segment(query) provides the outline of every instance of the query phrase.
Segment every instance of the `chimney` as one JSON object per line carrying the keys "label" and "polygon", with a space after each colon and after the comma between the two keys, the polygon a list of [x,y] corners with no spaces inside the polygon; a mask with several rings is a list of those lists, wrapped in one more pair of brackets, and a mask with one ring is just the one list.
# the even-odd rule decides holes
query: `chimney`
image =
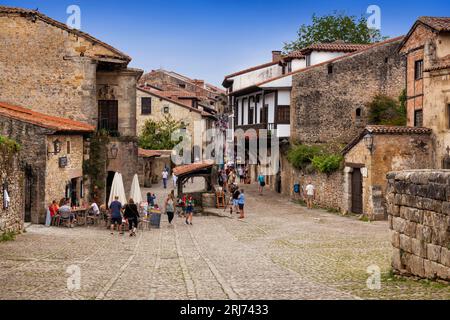
{"label": "chimney", "polygon": [[275,50],[273,51],[272,52],[272,60],[273,62],[277,62],[281,60],[282,54],[282,52],[280,51]]}

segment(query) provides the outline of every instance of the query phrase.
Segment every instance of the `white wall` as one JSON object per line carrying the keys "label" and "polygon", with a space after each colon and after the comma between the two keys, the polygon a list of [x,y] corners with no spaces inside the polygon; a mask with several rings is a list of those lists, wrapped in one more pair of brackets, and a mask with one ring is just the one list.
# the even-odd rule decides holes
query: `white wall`
{"label": "white wall", "polygon": [[290,105],[291,95],[291,90],[285,89],[283,90],[279,90],[278,93],[278,105]]}
{"label": "white wall", "polygon": [[244,88],[263,82],[272,78],[277,77],[282,75],[282,67],[277,64],[264,68],[260,69],[230,78],[233,82],[233,91],[237,91]]}
{"label": "white wall", "polygon": [[281,138],[290,137],[290,125],[280,125],[280,123],[277,127],[277,136]]}
{"label": "white wall", "polygon": [[272,93],[265,96],[265,104],[269,105],[268,106],[268,123],[274,123],[275,119],[275,93]]}
{"label": "white wall", "polygon": [[306,67],[306,59],[296,59],[292,60],[292,71],[296,71],[300,69],[302,69]]}
{"label": "white wall", "polygon": [[310,53],[311,57],[311,66],[314,65],[333,59],[347,54],[348,53],[338,52],[330,52],[318,51],[314,51]]}

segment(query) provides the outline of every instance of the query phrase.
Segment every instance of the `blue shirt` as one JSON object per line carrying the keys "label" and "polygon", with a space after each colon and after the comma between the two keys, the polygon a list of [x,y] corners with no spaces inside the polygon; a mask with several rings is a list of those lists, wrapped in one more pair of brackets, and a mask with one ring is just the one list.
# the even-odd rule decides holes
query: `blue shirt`
{"label": "blue shirt", "polygon": [[263,175],[259,175],[258,178],[258,180],[261,184],[261,182],[265,182],[265,177]]}
{"label": "blue shirt", "polygon": [[238,200],[238,204],[244,205],[245,203],[245,195],[242,193],[241,193]]}
{"label": "blue shirt", "polygon": [[111,212],[111,217],[116,219],[121,218],[121,212],[122,204],[118,201],[113,201],[110,206]]}

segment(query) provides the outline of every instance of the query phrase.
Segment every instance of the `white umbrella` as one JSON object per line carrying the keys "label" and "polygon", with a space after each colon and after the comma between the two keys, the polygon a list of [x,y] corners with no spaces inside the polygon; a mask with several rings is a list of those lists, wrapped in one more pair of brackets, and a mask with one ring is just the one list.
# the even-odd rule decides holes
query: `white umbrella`
{"label": "white umbrella", "polygon": [[124,188],[122,176],[120,173],[116,173],[114,177],[112,185],[109,199],[108,206],[114,201],[116,196],[119,197],[119,200],[124,206],[127,202],[126,196]]}
{"label": "white umbrella", "polygon": [[142,201],[142,194],[139,183],[138,176],[136,173],[133,178],[130,194],[130,198],[132,198],[133,199],[135,204],[139,205]]}

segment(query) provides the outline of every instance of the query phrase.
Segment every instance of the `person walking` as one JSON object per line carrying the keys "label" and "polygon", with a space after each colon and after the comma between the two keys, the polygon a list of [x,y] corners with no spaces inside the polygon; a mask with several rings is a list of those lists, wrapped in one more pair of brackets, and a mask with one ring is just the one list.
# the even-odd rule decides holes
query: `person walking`
{"label": "person walking", "polygon": [[228,176],[226,170],[223,170],[222,172],[223,188],[224,192],[226,192],[228,188]]}
{"label": "person walking", "polygon": [[305,195],[308,209],[313,209],[313,202],[315,199],[315,188],[311,180],[309,180],[307,185],[305,188]]}
{"label": "person walking", "polygon": [[130,198],[127,205],[125,207],[124,213],[124,217],[128,222],[130,234],[130,237],[136,236],[136,231],[138,227],[139,219],[140,215],[139,214],[137,205],[135,204],[133,199],[131,198]]}
{"label": "person walking", "polygon": [[244,209],[245,203],[245,196],[244,191],[245,190],[241,189],[238,201],[239,211],[240,211],[240,215],[239,219],[244,219],[245,217]]}
{"label": "person walking", "polygon": [[186,224],[193,226],[192,222],[194,209],[194,201],[192,197],[192,195],[189,195],[186,202]]}
{"label": "person walking", "polygon": [[173,172],[172,174],[173,188],[176,189],[177,187],[177,182],[178,178]]}
{"label": "person walking", "polygon": [[111,224],[111,233],[113,236],[114,232],[115,226],[116,224],[118,226],[118,230],[120,234],[124,234],[122,228],[122,204],[119,200],[119,196],[115,196],[114,201],[110,204]]}
{"label": "person walking", "polygon": [[240,183],[242,184],[244,181],[244,171],[242,166],[239,166],[238,170],[239,182]]}
{"label": "person walking", "polygon": [[162,173],[162,177],[164,189],[167,189],[167,183],[169,175],[169,173],[167,169],[166,167]]}
{"label": "person walking", "polygon": [[265,177],[261,172],[258,177],[258,181],[259,187],[258,185],[259,194],[262,195],[263,195],[263,191],[265,186]]}
{"label": "person walking", "polygon": [[174,191],[172,190],[170,194],[168,196],[166,200],[165,205],[166,213],[168,217],[168,221],[171,226],[174,218],[175,204],[175,200]]}
{"label": "person walking", "polygon": [[236,187],[233,193],[232,198],[232,205],[230,209],[230,214],[233,214],[233,210],[237,213],[241,212],[240,211],[239,208],[239,202],[240,193],[239,188]]}

